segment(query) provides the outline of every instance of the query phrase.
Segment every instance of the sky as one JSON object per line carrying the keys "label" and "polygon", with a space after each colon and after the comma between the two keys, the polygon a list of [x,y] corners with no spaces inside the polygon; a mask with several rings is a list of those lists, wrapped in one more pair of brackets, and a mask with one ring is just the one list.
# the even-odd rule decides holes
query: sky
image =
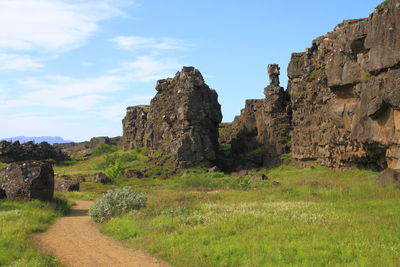
{"label": "sky", "polygon": [[76,141],[88,140],[95,136],[122,136],[122,121],[127,106],[148,104],[156,92],[154,88],[157,80],[173,76],[184,66],[193,66],[200,70],[209,86],[217,91],[222,108],[223,122],[229,122],[240,113],[246,99],[263,98],[263,88],[268,84],[267,65],[273,63],[281,65],[281,84],[286,88],[287,78],[286,70],[292,52],[301,52],[311,45],[312,40],[333,30],[336,25],[344,20],[367,17],[382,0],[289,0],[283,1],[261,0],[204,0],[200,1],[172,0],[0,0],[0,138],[19,136],[59,136]]}

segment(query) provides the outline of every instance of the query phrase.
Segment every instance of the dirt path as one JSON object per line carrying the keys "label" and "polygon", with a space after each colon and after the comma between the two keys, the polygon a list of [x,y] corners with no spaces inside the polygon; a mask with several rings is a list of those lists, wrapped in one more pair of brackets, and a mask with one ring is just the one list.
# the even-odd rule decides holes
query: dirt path
{"label": "dirt path", "polygon": [[138,266],[142,267],[153,266],[168,266],[141,251],[124,247],[121,243],[105,236],[100,233],[96,225],[87,214],[87,211],[94,202],[88,201],[74,200],[77,205],[72,207],[69,215],[59,219],[46,231],[35,236],[34,238],[45,252],[52,254],[57,258],[66,266],[81,266],[79,267],[94,266],[98,267],[107,266]]}

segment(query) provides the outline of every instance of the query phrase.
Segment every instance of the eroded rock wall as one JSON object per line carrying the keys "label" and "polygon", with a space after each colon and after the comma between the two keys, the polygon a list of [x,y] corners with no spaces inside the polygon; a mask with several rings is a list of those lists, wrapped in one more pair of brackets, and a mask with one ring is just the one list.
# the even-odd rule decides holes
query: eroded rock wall
{"label": "eroded rock wall", "polygon": [[126,117],[123,121],[123,146],[125,150],[140,146],[144,146],[148,148],[152,151],[161,150],[163,155],[167,155],[171,157],[175,165],[188,167],[200,163],[215,164],[217,158],[218,144],[218,126],[222,119],[222,115],[217,93],[206,84],[200,72],[196,69],[192,67],[184,67],[181,71],[176,74],[174,78],[170,78],[158,81],[156,87],[157,93],[148,107],[138,106],[128,108]]}
{"label": "eroded rock wall", "polygon": [[400,26],[400,0],[393,0],[384,8],[377,9],[367,19],[351,20],[345,21],[337,26],[334,31],[314,40],[311,47],[306,52],[293,54],[288,69],[289,82],[288,87],[291,96],[293,115],[292,153],[300,166],[313,162],[332,167],[341,167],[357,164],[373,166],[380,168],[400,168]]}
{"label": "eroded rock wall", "polygon": [[[290,98],[287,92],[279,84],[279,65],[272,64],[268,66],[268,72],[270,80],[270,84],[264,89],[265,99],[258,99],[246,100],[245,107],[239,116],[236,116],[229,130],[231,135],[233,135],[232,143],[232,154],[237,156],[235,161],[241,161],[234,164],[245,168],[260,166],[272,167],[281,163],[281,155],[289,152],[290,148],[291,115]],[[247,157],[241,157],[241,155],[247,155]]]}

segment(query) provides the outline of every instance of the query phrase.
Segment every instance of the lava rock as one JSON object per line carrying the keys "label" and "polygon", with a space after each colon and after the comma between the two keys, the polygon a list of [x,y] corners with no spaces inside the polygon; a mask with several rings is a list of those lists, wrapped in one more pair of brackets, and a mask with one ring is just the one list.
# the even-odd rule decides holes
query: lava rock
{"label": "lava rock", "polygon": [[22,144],[18,141],[14,142],[0,141],[0,162],[8,163],[20,161],[35,160],[45,160],[52,159],[56,161],[61,161],[68,160],[69,156],[61,151],[60,149],[54,147],[46,142],[44,142],[37,144],[31,141]]}
{"label": "lava rock", "polygon": [[130,178],[141,178],[145,177],[145,175],[141,170],[137,170],[132,169],[125,171],[125,177]]}
{"label": "lava rock", "polygon": [[389,1],[384,12],[376,11],[366,19],[347,20],[336,26],[333,31],[314,40],[311,47],[302,53],[294,53],[288,67],[288,91],[291,97],[292,119],[293,130],[291,140],[291,147],[293,158],[298,166],[308,166],[315,163],[332,168],[349,167],[355,165],[378,169],[400,169],[400,141],[399,137],[400,125],[400,92],[399,88],[400,70],[400,10],[398,1]]}
{"label": "lava rock", "polygon": [[251,176],[249,181],[253,183],[256,182],[264,181],[268,180],[268,177],[264,174],[256,174]]}
{"label": "lava rock", "polygon": [[80,185],[81,184],[77,181],[67,180],[55,180],[55,190],[58,191],[79,191]]}
{"label": "lava rock", "polygon": [[86,178],[83,176],[78,176],[77,178],[77,182],[82,183],[82,182],[86,182]]}
{"label": "lava rock", "polygon": [[182,71],[176,73],[174,78],[159,80],[156,86],[157,94],[152,100],[150,106],[144,106],[128,107],[126,116],[123,121],[123,148],[127,150],[137,147],[146,146],[151,151],[161,150],[163,156],[168,156],[172,164],[179,167],[188,167],[203,163],[210,166],[216,165],[218,146],[218,128],[222,118],[221,110],[217,93],[206,85],[200,72],[193,67],[183,67]]}
{"label": "lava rock", "polygon": [[100,172],[100,173],[95,174],[93,178],[92,176],[91,182],[106,184],[111,183],[112,181],[109,177],[104,174],[105,173]]}
{"label": "lava rock", "polygon": [[381,173],[378,179],[378,183],[382,186],[389,186],[391,185],[395,187],[400,188],[400,170],[396,170],[388,169]]}
{"label": "lava rock", "polygon": [[23,162],[13,163],[5,167],[0,169],[0,190],[2,191],[2,195],[9,199],[24,200],[38,199],[45,201],[53,199],[54,187],[54,172],[51,164],[47,162],[33,161],[25,161]]}
{"label": "lava rock", "polygon": [[216,166],[213,167],[209,169],[208,168],[208,173],[212,173],[221,172],[221,170]]}

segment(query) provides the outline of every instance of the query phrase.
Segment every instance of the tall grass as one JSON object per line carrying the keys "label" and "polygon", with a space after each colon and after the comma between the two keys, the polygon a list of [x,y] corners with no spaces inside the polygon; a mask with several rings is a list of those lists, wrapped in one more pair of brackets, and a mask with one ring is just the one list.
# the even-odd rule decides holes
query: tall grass
{"label": "tall grass", "polygon": [[53,257],[46,255],[42,255],[32,244],[30,240],[32,233],[40,232],[44,230],[54,219],[67,213],[68,209],[68,203],[58,198],[51,202],[43,202],[36,200],[28,202],[21,202],[4,200],[0,201],[0,266],[61,266]]}
{"label": "tall grass", "polygon": [[213,191],[197,191],[198,187],[212,187],[216,181],[224,181],[225,177],[214,177],[210,174],[201,180],[196,175],[181,178],[184,188],[156,190],[149,192],[149,204],[147,208],[111,220],[102,226],[102,232],[115,238],[125,241],[128,245],[142,249],[176,266],[280,266],[284,265],[305,266],[398,266],[400,262],[400,190],[379,187],[376,183],[377,173],[371,171],[354,169],[343,172],[337,172],[321,167],[310,169],[297,169],[291,166],[284,166],[266,172],[271,180],[279,181],[282,186],[274,186],[267,182],[264,187],[253,190],[233,190],[217,183]]}

